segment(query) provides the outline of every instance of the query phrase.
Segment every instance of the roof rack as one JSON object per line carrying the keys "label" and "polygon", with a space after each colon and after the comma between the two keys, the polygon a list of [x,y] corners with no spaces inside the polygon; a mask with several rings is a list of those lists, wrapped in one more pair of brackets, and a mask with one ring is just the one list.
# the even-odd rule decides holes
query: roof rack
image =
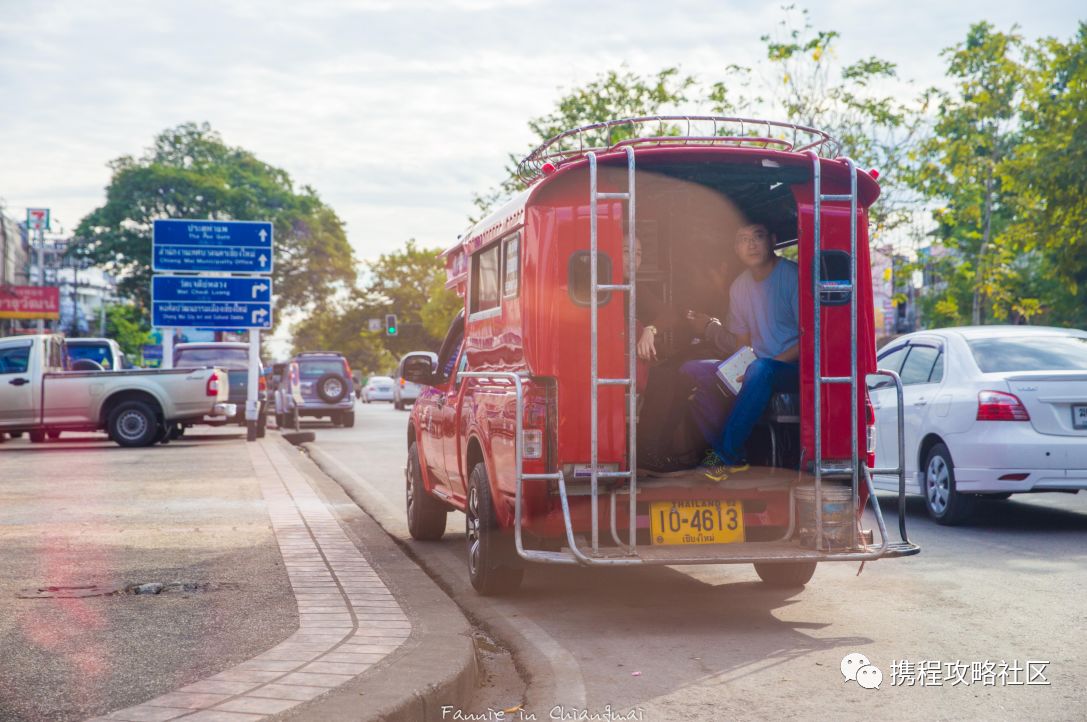
{"label": "roof rack", "polygon": [[626,146],[744,146],[792,152],[814,151],[822,157],[835,158],[841,152],[842,143],[826,132],[814,128],[787,122],[736,117],[687,115],[659,115],[621,119],[582,126],[566,131],[547,140],[522,160],[518,167],[518,175],[529,184],[541,176],[545,165],[550,164],[556,168],[563,163],[580,158],[590,152],[602,153]]}

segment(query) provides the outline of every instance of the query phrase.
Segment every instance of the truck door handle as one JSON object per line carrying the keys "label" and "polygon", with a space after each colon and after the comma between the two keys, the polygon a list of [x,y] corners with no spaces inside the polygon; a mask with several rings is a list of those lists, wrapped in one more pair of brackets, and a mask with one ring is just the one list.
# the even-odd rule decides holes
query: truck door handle
{"label": "truck door handle", "polygon": [[20,377],[11,380],[8,384],[19,386],[26,384],[30,382],[27,378]]}

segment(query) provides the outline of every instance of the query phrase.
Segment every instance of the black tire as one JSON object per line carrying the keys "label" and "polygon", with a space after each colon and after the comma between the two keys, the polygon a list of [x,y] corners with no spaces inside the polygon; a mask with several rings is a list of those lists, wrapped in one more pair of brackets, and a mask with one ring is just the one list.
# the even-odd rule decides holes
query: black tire
{"label": "black tire", "polygon": [[167,436],[167,440],[175,440],[181,438],[185,432],[184,426],[180,423],[174,423],[169,428]]}
{"label": "black tire", "polygon": [[953,463],[949,450],[944,443],[937,443],[928,452],[923,469],[923,491],[926,509],[930,517],[939,524],[951,526],[961,524],[973,514],[976,498],[972,495],[957,492]]}
{"label": "black tire", "polygon": [[329,373],[320,377],[317,381],[314,386],[318,395],[325,403],[332,404],[337,403],[344,398],[350,387],[339,374]]}
{"label": "black tire", "polygon": [[345,428],[353,428],[355,421],[355,415],[353,411],[351,412],[345,412],[341,417],[341,425]]}
{"label": "black tire", "polygon": [[406,506],[409,533],[413,539],[424,541],[436,541],[442,539],[446,526],[448,508],[427,492],[423,483],[421,467],[419,461],[417,443],[413,442],[409,448],[408,461],[405,472]]}
{"label": "black tire", "polygon": [[32,430],[28,433],[29,441],[32,443],[44,443],[46,436],[46,432],[42,430]]}
{"label": "black tire", "polygon": [[120,403],[110,411],[107,423],[109,433],[114,442],[123,447],[144,447],[152,445],[158,440],[161,430],[155,411],[151,406],[142,401],[131,400]]}
{"label": "black tire", "polygon": [[60,438],[62,432],[58,430],[50,430],[46,432],[48,439],[52,440],[56,440]]}
{"label": "black tire", "polygon": [[781,588],[793,588],[802,587],[810,581],[816,569],[816,562],[795,562],[791,563],[754,563],[754,569],[762,581],[769,586]]}
{"label": "black tire", "polygon": [[16,431],[14,432],[8,432],[10,437],[14,439],[22,437],[24,432],[20,431]]}
{"label": "black tire", "polygon": [[488,475],[484,463],[478,463],[472,471],[470,477],[468,503],[466,507],[466,537],[468,548],[469,577],[473,587],[484,597],[514,592],[523,581],[524,569],[516,552],[512,530],[503,530],[499,526],[494,509]]}
{"label": "black tire", "polygon": [[334,426],[343,426],[343,415],[340,413],[334,413],[329,415],[329,419],[330,423]]}

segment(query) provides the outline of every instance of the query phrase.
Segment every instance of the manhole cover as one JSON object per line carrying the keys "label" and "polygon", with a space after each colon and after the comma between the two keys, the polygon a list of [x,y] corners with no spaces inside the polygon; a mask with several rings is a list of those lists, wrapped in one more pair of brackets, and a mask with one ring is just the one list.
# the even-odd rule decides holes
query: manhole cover
{"label": "manhole cover", "polygon": [[125,594],[146,595],[158,595],[166,593],[196,593],[238,588],[238,584],[231,582],[206,582],[175,581],[166,583],[158,582],[151,582],[127,585],[123,590]]}
{"label": "manhole cover", "polygon": [[121,591],[124,587],[117,585],[85,584],[87,585],[50,585],[34,588],[20,590],[14,595],[18,598],[78,598],[111,595]]}

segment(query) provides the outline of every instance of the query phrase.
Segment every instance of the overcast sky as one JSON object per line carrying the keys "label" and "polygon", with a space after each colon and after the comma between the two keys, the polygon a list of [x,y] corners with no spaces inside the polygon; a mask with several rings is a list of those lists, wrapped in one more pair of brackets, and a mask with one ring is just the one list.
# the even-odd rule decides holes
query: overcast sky
{"label": "overcast sky", "polygon": [[[465,227],[473,192],[487,190],[501,180],[507,152],[522,150],[530,140],[525,121],[550,110],[559,94],[625,62],[635,72],[650,73],[671,64],[710,82],[730,63],[753,65],[759,59],[759,36],[772,31],[782,16],[779,4],[729,0],[579,0],[187,0],[180,2],[68,0],[0,0],[0,194],[9,215],[22,219],[26,206],[47,206],[67,230],[102,202],[109,177],[107,162],[123,154],[140,155],[157,132],[185,121],[208,121],[227,140],[288,171],[298,184],[311,184],[346,222],[349,239],[361,258],[372,258],[414,237],[427,245],[447,247]],[[842,61],[877,54],[898,63],[901,75],[924,87],[942,79],[940,49],[960,41],[971,23],[985,18],[1004,30],[1018,22],[1024,35],[1069,37],[1084,14],[1067,1],[999,2],[920,0],[875,3],[858,0],[823,0],[810,8],[815,27],[839,30]]]}

